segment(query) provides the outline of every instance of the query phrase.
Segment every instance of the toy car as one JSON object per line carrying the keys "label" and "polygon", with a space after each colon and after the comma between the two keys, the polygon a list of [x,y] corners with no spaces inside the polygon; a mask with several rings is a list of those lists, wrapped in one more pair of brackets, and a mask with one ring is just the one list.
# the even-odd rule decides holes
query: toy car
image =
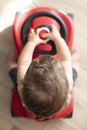
{"label": "toy car", "polygon": [[[41,30],[39,35],[43,40],[43,34],[51,31],[50,26],[51,24],[55,24],[57,28],[60,32],[62,37],[63,37],[66,42],[68,47],[69,47],[70,51],[72,50],[73,39],[74,31],[73,21],[71,17],[74,15],[66,13],[59,10],[48,7],[36,7],[38,8],[34,8],[26,12],[22,13],[18,13],[15,18],[15,20],[13,26],[13,34],[15,43],[16,57],[18,58],[21,51],[25,44],[26,43],[28,34],[31,28],[32,28],[36,30],[38,29],[36,28],[40,28]],[[22,104],[17,91],[14,86],[13,90],[12,88],[11,106],[11,111],[13,116],[18,116],[22,117],[31,118],[33,119],[34,117],[33,113],[26,110]],[[52,57],[56,58],[56,50],[54,42],[49,39],[44,39],[46,40],[47,40],[47,44],[41,45],[43,44],[38,45],[35,49],[33,56],[34,59],[40,55],[44,55],[48,54],[54,56]],[[74,97],[72,92],[71,96],[71,100],[69,104],[62,109],[56,114],[53,117],[52,115],[52,119],[56,118],[67,117],[72,117],[73,105]],[[43,120],[49,120],[49,118],[47,118]]]}

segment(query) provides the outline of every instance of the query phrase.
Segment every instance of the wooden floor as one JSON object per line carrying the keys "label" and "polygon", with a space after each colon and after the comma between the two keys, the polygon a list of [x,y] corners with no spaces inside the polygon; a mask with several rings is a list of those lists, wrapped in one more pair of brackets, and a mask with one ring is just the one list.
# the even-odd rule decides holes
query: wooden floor
{"label": "wooden floor", "polygon": [[[30,2],[33,0],[27,0],[27,4],[24,0],[20,0],[23,2],[18,4],[18,0],[2,0],[4,1],[0,1],[0,49],[0,130],[87,130],[87,0],[37,0],[37,3],[32,4],[34,3]],[[74,46],[79,50],[80,58],[80,65],[79,76],[78,80],[74,89],[74,93],[75,97],[74,102],[74,108],[73,117],[70,119],[60,119],[48,121],[49,122],[40,123],[33,120],[21,118],[15,118],[11,117],[10,112],[10,103],[11,93],[11,89],[13,85],[8,75],[7,70],[7,54],[11,49],[13,44],[12,35],[11,25],[12,25],[14,19],[14,15],[17,10],[21,8],[22,9],[28,8],[30,7],[34,7],[38,4],[40,6],[49,6],[58,9],[60,9],[66,12],[70,12],[74,14],[75,36],[74,34]]]}

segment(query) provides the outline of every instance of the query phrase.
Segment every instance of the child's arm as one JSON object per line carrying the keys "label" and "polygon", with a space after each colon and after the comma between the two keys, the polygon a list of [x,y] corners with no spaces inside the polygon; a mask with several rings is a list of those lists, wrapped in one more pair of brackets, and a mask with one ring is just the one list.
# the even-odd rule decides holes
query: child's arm
{"label": "child's arm", "polygon": [[37,45],[41,43],[45,43],[45,41],[41,40],[39,36],[40,29],[37,29],[35,33],[33,29],[31,29],[31,30],[28,37],[28,41],[27,42],[22,50],[18,60],[18,72],[17,76],[18,86],[18,91],[20,91],[22,86],[21,87],[21,82],[22,82],[25,76],[26,72],[30,65],[32,61],[32,58],[34,50]]}
{"label": "child's arm", "polygon": [[46,37],[54,41],[55,45],[57,50],[58,58],[61,62],[62,63],[66,73],[68,80],[70,90],[72,90],[73,83],[72,78],[72,67],[71,58],[71,54],[67,45],[63,38],[61,36],[56,26],[52,25],[51,26],[51,30],[53,30],[49,33],[44,35],[44,37]]}
{"label": "child's arm", "polygon": [[58,58],[60,61],[64,61],[68,60],[71,61],[71,55],[69,50],[64,40],[61,36],[56,26],[52,25],[51,24],[51,29],[52,31],[50,33],[46,34],[44,34],[44,37],[46,37],[52,40],[53,42],[54,40],[55,45],[57,50]]}

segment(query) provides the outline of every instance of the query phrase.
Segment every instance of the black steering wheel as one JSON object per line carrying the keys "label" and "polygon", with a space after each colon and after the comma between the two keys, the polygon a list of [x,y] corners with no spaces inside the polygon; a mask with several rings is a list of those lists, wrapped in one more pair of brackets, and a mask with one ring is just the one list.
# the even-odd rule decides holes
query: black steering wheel
{"label": "black steering wheel", "polygon": [[[35,18],[43,16],[51,17],[53,19],[60,25],[60,33],[64,40],[66,41],[67,35],[67,31],[66,26],[62,19],[58,16],[52,13],[48,12],[44,12],[46,11],[42,12],[39,12],[35,13],[28,17],[26,21],[24,23],[21,30],[21,39],[24,46],[27,40],[27,32],[26,34],[27,31],[30,27],[31,23]],[[49,51],[35,49],[34,53],[48,54],[53,55],[56,53],[56,49],[55,45],[53,41],[49,40],[48,43],[49,44],[52,46],[52,49]],[[51,28],[49,27],[48,27],[49,29]]]}

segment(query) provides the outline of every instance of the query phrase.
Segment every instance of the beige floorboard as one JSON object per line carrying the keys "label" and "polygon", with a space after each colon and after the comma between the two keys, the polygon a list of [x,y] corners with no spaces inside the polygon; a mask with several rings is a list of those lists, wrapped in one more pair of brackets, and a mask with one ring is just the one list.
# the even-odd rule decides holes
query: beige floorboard
{"label": "beige floorboard", "polygon": [[15,118],[11,117],[10,110],[11,89],[13,85],[8,75],[7,70],[7,54],[13,47],[12,31],[11,26],[12,25],[14,20],[15,12],[19,10],[23,10],[34,7],[35,7],[36,2],[34,5],[31,0],[27,0],[27,2],[24,1],[26,0],[21,0],[21,2],[18,2],[18,0],[2,0],[4,1],[0,1],[0,49],[0,130],[49,130],[76,130],[87,130],[87,0],[37,0],[38,5],[41,6],[47,6],[62,10],[66,12],[70,12],[74,14],[74,24],[75,28],[74,43],[73,41],[74,45],[78,49],[80,57],[80,65],[79,76],[78,80],[74,89],[74,98],[75,96],[74,104],[74,108],[73,117],[70,119],[60,119],[48,121],[49,122],[40,123],[33,120],[21,118]]}

